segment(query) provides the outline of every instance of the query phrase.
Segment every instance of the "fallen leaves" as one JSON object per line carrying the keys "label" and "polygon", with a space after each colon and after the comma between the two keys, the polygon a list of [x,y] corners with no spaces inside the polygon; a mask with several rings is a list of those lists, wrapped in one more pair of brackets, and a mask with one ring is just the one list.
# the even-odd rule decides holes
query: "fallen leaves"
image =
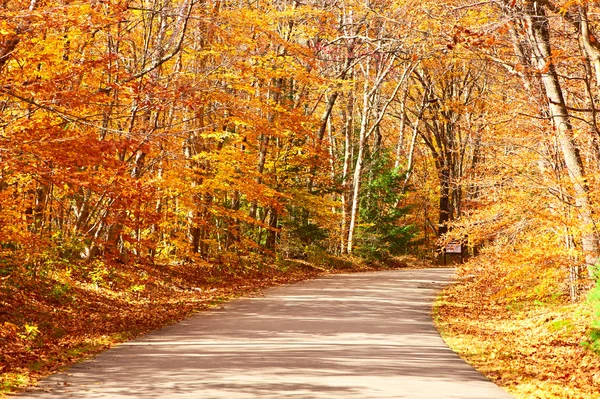
{"label": "fallen leaves", "polygon": [[438,299],[436,307],[438,328],[449,346],[477,369],[516,397],[526,399],[560,398],[587,399],[598,398],[600,390],[600,358],[592,352],[584,349],[581,344],[591,319],[591,312],[586,303],[568,304],[557,302],[538,304],[521,303],[510,306],[494,301],[475,287],[473,282],[464,280],[446,289]]}

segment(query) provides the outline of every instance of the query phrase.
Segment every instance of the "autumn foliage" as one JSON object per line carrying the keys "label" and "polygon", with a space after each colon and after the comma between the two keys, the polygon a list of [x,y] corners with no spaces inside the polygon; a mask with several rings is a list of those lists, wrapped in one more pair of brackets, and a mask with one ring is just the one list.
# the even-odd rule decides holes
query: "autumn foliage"
{"label": "autumn foliage", "polygon": [[[0,330],[3,345],[61,333],[62,327],[27,318],[25,308],[84,295],[80,288],[111,291],[130,299],[156,288],[163,299],[173,275],[193,276],[196,269],[203,279],[224,273],[238,284],[259,262],[297,262],[336,268],[357,256],[373,264],[407,253],[436,262],[448,240],[460,241],[472,259],[460,271],[469,281],[468,290],[489,292],[489,302],[502,297],[502,304],[541,301],[584,303],[597,278],[600,151],[600,130],[597,123],[600,70],[597,6],[587,1],[494,0],[472,4],[464,1],[299,1],[100,0],[94,1],[10,0],[0,3]],[[598,317],[591,311],[584,328],[572,332],[598,352]],[[590,294],[590,306],[597,306],[598,294]],[[90,315],[90,310],[73,307],[72,311]],[[148,329],[167,319],[145,324]]]}

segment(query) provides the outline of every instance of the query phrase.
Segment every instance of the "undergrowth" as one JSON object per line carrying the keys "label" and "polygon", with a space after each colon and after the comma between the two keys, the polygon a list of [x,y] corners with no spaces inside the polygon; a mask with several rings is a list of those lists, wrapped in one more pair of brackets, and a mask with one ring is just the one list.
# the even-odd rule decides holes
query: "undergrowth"
{"label": "undergrowth", "polygon": [[593,319],[590,324],[590,328],[588,332],[588,338],[584,341],[583,345],[587,348],[595,353],[600,356],[600,282],[588,295],[588,302],[593,310]]}

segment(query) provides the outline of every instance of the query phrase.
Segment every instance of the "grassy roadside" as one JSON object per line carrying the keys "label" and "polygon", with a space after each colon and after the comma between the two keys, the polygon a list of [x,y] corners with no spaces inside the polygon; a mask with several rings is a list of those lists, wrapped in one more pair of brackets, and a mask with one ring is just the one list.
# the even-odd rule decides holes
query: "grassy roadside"
{"label": "grassy roadside", "polygon": [[176,322],[196,312],[218,306],[223,302],[244,295],[250,295],[267,287],[295,282],[329,274],[401,268],[420,263],[414,259],[395,259],[385,264],[365,264],[356,259],[328,258],[311,261],[281,261],[266,263],[260,258],[232,267],[196,264],[180,265],[162,265],[136,264],[111,267],[100,263],[57,268],[42,276],[13,275],[0,281],[0,398],[23,387],[34,384],[41,378],[126,340]]}
{"label": "grassy roadside", "polygon": [[436,325],[446,343],[466,361],[517,398],[524,399],[545,398],[568,399],[600,399],[600,357],[580,346],[592,318],[592,309],[584,302],[572,304],[559,301],[504,304],[493,300],[471,281],[465,279],[445,289],[437,299],[434,308]]}

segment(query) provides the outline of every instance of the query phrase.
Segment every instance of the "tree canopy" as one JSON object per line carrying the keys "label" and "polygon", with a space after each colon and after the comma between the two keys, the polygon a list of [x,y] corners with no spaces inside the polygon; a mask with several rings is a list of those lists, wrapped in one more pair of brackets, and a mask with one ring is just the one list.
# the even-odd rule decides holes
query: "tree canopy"
{"label": "tree canopy", "polygon": [[[598,4],[590,1],[552,0],[426,1],[404,0],[249,1],[217,0],[4,0],[0,5],[0,280],[7,288],[14,279],[51,279],[74,272],[93,282],[93,270],[107,274],[125,264],[192,265],[243,270],[248,258],[303,260],[315,253],[383,262],[403,253],[431,259],[441,256],[446,243],[458,240],[473,259],[463,270],[504,300],[538,300],[559,295],[576,302],[595,286],[598,280],[600,192],[600,54]],[[600,352],[600,324],[590,327],[590,345]]]}

